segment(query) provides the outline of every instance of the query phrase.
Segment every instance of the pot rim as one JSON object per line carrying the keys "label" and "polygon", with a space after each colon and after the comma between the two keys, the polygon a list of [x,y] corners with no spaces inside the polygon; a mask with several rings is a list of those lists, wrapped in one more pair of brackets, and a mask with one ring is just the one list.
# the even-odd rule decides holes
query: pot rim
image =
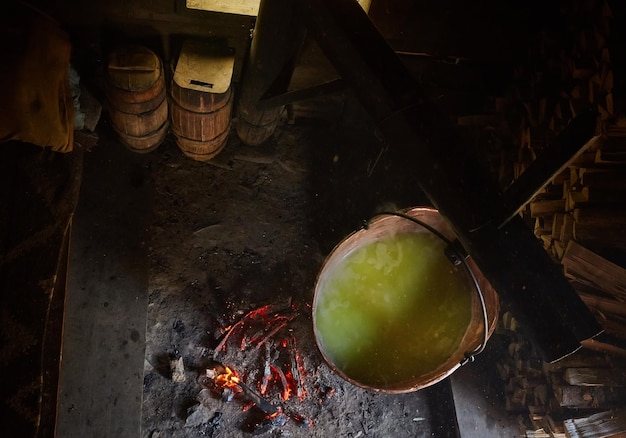
{"label": "pot rim", "polygon": [[[373,218],[366,227],[353,232],[338,243],[324,260],[316,279],[312,309],[313,332],[318,350],[331,370],[345,380],[358,387],[377,392],[395,394],[413,392],[432,385],[446,378],[461,366],[468,353],[476,350],[483,343],[484,331],[483,312],[478,293],[473,293],[471,300],[471,319],[457,349],[448,359],[435,369],[413,379],[383,387],[375,386],[358,381],[345,374],[331,359],[323,347],[316,325],[316,313],[322,280],[330,267],[364,244],[379,240],[399,230],[413,230],[420,232],[432,233],[422,226],[412,221],[397,215],[384,213]],[[496,292],[483,275],[470,256],[467,260],[468,268],[472,271],[483,294],[488,323],[487,338],[494,332],[497,321],[499,304]],[[428,207],[413,207],[397,213],[423,221],[451,241],[457,239],[455,234],[438,210]],[[466,277],[471,281],[469,273],[465,272]]]}

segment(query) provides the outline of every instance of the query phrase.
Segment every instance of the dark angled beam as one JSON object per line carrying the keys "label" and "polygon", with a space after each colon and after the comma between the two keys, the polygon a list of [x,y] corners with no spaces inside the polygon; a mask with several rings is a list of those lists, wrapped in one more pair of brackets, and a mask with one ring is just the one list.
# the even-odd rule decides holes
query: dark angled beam
{"label": "dark angled beam", "polygon": [[561,273],[560,267],[553,261],[520,217],[514,217],[501,228],[498,220],[505,216],[504,198],[496,185],[469,154],[470,147],[461,137],[452,121],[430,100],[373,25],[362,9],[352,0],[294,0],[301,18],[339,74],[351,85],[363,106],[377,123],[377,132],[398,159],[409,160],[414,164],[421,188],[454,229],[463,245],[503,299],[511,305],[513,311],[546,360],[554,361],[580,348],[580,341],[597,335],[601,330],[595,319]]}
{"label": "dark angled beam", "polygon": [[597,113],[590,111],[584,113],[573,120],[547,147],[512,184],[505,192],[503,202],[505,208],[501,222],[501,226],[507,223],[528,202],[557,175],[563,171],[599,137],[594,137],[597,120]]}
{"label": "dark angled beam", "polygon": [[319,97],[344,90],[348,88],[346,82],[342,79],[338,79],[297,90],[291,91],[273,96],[269,97],[265,97],[257,103],[257,107],[261,109],[269,109],[308,99]]}

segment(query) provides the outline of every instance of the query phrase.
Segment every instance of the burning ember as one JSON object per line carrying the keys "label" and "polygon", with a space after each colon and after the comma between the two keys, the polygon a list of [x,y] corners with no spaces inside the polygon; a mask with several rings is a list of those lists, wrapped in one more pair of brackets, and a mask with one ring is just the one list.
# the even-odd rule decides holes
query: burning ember
{"label": "burning ember", "polygon": [[[296,398],[302,401],[307,395],[304,384],[305,369],[303,360],[298,351],[295,337],[287,325],[298,315],[292,306],[287,311],[277,312],[269,305],[251,311],[235,324],[223,328],[224,333],[213,354],[214,361],[221,355],[228,356],[229,362],[238,361],[247,363],[257,362],[259,366],[241,375],[234,367],[219,364],[207,370],[198,382],[221,396],[223,401],[229,402],[236,397],[247,401],[242,410],[246,410],[252,405],[264,412],[265,416],[262,422],[251,426],[255,433],[262,433],[281,427],[290,419],[304,427],[310,427],[313,421],[300,414],[285,414],[283,407],[271,402],[278,397],[280,403]],[[244,379],[255,383],[245,384]]]}
{"label": "burning ember", "polygon": [[277,408],[258,394],[253,390],[242,382],[237,372],[226,366],[218,366],[214,368],[207,370],[204,382],[205,386],[211,386],[214,391],[220,393],[224,401],[231,401],[237,395],[241,393],[245,394],[246,398],[257,406],[267,414],[276,414]]}
{"label": "burning ember", "polygon": [[215,383],[218,387],[225,388],[238,388],[241,380],[237,373],[232,370],[228,367],[224,367],[224,372],[215,375],[214,379]]}
{"label": "burning ember", "polygon": [[226,332],[215,349],[213,357],[215,359],[221,354],[226,351],[229,340],[233,341],[234,333],[239,332],[242,338],[237,343],[241,352],[250,350],[256,353],[264,346],[263,365],[262,364],[263,374],[258,386],[261,395],[265,396],[272,385],[280,387],[280,396],[283,401],[288,400],[294,394],[302,401],[306,395],[303,379],[304,371],[304,365],[301,357],[297,349],[295,337],[290,333],[285,337],[283,332],[288,331],[287,324],[297,316],[297,312],[291,307],[285,312],[273,312],[271,304],[251,311],[235,324],[225,328]]}
{"label": "burning ember", "polygon": [[[263,421],[253,426],[255,434],[264,433],[283,426],[291,417],[299,424],[305,427],[312,427],[312,420],[300,414],[294,414],[290,417],[284,413],[282,407],[274,405],[242,382],[237,372],[227,366],[219,365],[212,369],[208,369],[201,383],[210,387],[213,391],[221,394],[223,400],[227,402],[231,401],[236,395],[241,394],[250,402],[263,411],[266,415]],[[248,410],[245,405],[243,410]],[[286,380],[286,375],[282,375]]]}

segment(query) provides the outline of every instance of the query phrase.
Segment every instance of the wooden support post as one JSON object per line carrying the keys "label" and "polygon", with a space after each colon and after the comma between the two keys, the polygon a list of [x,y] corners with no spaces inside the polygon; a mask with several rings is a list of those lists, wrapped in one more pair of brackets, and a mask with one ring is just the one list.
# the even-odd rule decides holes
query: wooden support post
{"label": "wooden support post", "polygon": [[237,125],[237,133],[243,142],[253,145],[261,144],[273,133],[280,119],[283,106],[266,107],[260,108],[259,101],[264,98],[285,92],[291,80],[297,52],[304,38],[304,32],[300,21],[295,19],[293,3],[289,0],[261,1],[249,54],[240,86],[240,93],[237,109],[238,120]]}
{"label": "wooden support post", "polygon": [[547,361],[557,360],[578,349],[581,341],[597,335],[601,329],[593,316],[521,218],[515,217],[500,228],[499,218],[504,217],[503,198],[497,186],[466,151],[470,150],[450,120],[426,95],[356,2],[352,0],[298,0],[293,2],[297,6],[300,16],[340,75],[353,87],[362,104],[377,124],[377,132],[383,140],[391,145],[390,151],[396,159],[412,161],[422,189],[454,229],[460,241],[501,296],[511,304],[515,314]]}

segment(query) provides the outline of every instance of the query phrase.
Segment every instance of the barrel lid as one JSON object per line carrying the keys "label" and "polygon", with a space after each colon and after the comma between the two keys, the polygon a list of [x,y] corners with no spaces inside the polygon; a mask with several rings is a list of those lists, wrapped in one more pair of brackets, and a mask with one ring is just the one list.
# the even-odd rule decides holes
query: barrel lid
{"label": "barrel lid", "polygon": [[230,50],[226,50],[211,43],[203,42],[192,40],[188,40],[183,43],[181,51],[175,70],[173,79],[180,87],[198,91],[207,92],[218,94],[225,93],[230,86],[231,82],[234,64],[234,56]]}
{"label": "barrel lid", "polygon": [[161,75],[161,61],[155,53],[146,47],[140,46],[127,46],[115,50],[109,53],[108,68],[108,80],[116,87],[124,90],[133,91],[143,91],[153,86],[157,81]]}

